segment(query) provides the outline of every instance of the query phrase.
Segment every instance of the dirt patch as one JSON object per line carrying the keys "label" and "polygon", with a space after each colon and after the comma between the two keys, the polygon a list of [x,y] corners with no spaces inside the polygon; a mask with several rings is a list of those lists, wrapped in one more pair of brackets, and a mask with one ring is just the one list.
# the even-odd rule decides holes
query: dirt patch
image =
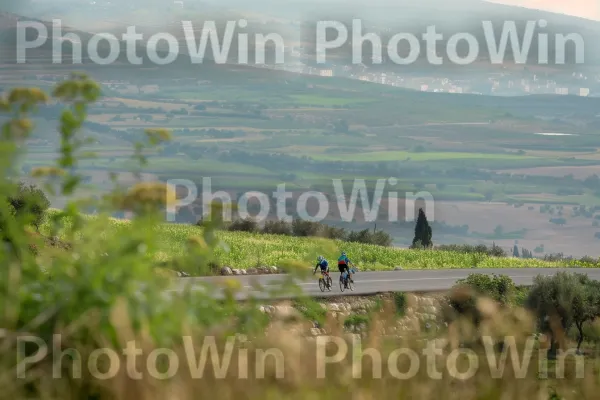
{"label": "dirt patch", "polygon": [[577,179],[584,179],[594,174],[600,175],[600,165],[593,166],[573,166],[541,167],[517,169],[501,170],[495,171],[499,173],[504,173],[525,175],[540,176],[563,177],[566,175],[572,174]]}
{"label": "dirt patch", "polygon": [[[110,171],[88,170],[82,170],[82,174],[83,173],[91,177],[91,183],[101,183],[105,182],[110,181]],[[137,182],[137,179],[133,173],[129,172],[118,171],[114,171],[117,175],[117,181],[121,184],[132,184]],[[159,179],[156,175],[148,173],[140,173],[141,181],[159,181]]]}
{"label": "dirt patch", "polygon": [[[600,227],[593,227],[593,219],[582,217],[571,217],[572,206],[564,206],[563,210],[564,216],[567,222],[565,226],[560,226],[548,221],[552,218],[558,216],[540,212],[540,205],[527,203],[520,207],[516,207],[503,203],[438,201],[432,209],[427,212],[429,219],[455,226],[469,225],[469,232],[491,234],[498,225],[502,226],[504,232],[512,232],[527,229],[525,235],[518,239],[518,246],[532,251],[543,243],[547,253],[561,253],[580,257],[585,255],[598,256],[598,239],[594,238],[595,233],[600,231]],[[513,238],[489,240],[477,237],[470,237],[455,236],[457,243],[463,240],[473,244],[480,243],[491,245],[493,243],[511,252],[515,242]],[[382,229],[392,234],[399,234],[398,227],[385,217],[377,221],[377,228]],[[373,227],[373,223],[366,222],[359,203],[356,211],[353,215],[355,224],[364,227]],[[336,203],[330,204],[327,220],[334,221],[341,220]],[[317,215],[317,204],[311,200],[307,206],[309,215]],[[404,208],[401,203],[398,219],[404,219]],[[441,234],[433,230],[434,242],[440,238]],[[387,203],[384,199],[379,209],[386,209]],[[417,202],[416,210],[420,206]]]}
{"label": "dirt patch", "polygon": [[172,110],[180,110],[181,108],[190,109],[190,105],[186,103],[169,103],[165,102],[149,101],[133,99],[117,97],[111,97],[103,100],[109,102],[119,102],[124,104],[129,107],[144,109],[153,108],[161,108],[169,111]]}
{"label": "dirt patch", "polygon": [[258,141],[265,140],[267,137],[263,135],[253,134],[245,136],[234,138],[224,138],[218,139],[220,138],[198,139],[194,140],[194,142],[199,143],[215,143],[222,142],[235,143],[247,141]]}
{"label": "dirt patch", "polygon": [[[435,206],[435,220],[452,225],[460,225],[467,224],[472,232],[491,233],[497,225],[502,225],[505,232],[527,229],[527,232],[523,238],[518,239],[518,245],[532,251],[542,243],[548,253],[555,253],[562,252],[567,255],[582,256],[587,255],[598,256],[598,240],[594,236],[600,229],[592,225],[593,219],[581,217],[571,217],[572,206],[564,206],[563,213],[567,223],[564,227],[550,222],[550,218],[557,216],[541,213],[539,204],[525,204],[520,207],[515,207],[502,203],[460,202],[438,202]],[[506,248],[512,248],[515,239],[494,240],[497,245]],[[492,240],[485,240],[486,243],[491,244]]]}

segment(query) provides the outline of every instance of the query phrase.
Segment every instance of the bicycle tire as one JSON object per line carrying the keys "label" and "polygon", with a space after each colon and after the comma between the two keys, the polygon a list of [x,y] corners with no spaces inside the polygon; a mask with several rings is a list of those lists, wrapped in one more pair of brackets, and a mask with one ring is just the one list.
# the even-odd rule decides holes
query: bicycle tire
{"label": "bicycle tire", "polygon": [[322,279],[324,278],[319,278],[319,287],[322,292],[324,292],[326,287],[326,284],[324,280]]}
{"label": "bicycle tire", "polygon": [[340,288],[341,292],[344,292],[345,288],[345,284],[344,279],[340,279]]}
{"label": "bicycle tire", "polygon": [[350,291],[354,291],[354,284],[348,277],[348,287]]}
{"label": "bicycle tire", "polygon": [[328,277],[328,282],[327,280],[328,284],[327,282],[328,291],[331,291],[332,289],[333,282],[332,281],[331,277]]}

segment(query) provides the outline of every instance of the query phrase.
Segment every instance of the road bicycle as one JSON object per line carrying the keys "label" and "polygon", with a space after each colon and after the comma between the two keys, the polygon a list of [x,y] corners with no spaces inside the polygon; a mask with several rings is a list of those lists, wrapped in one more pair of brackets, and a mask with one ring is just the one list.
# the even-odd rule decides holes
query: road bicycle
{"label": "road bicycle", "polygon": [[331,291],[332,287],[332,280],[328,272],[322,272],[320,273],[319,282],[319,286],[322,292],[323,292],[327,289],[329,291]]}
{"label": "road bicycle", "polygon": [[[345,271],[341,274],[340,279],[340,289],[342,292],[346,289],[348,289],[352,291],[354,291],[354,284],[350,279],[350,277],[347,271]],[[356,271],[352,268],[350,271],[353,273]]]}

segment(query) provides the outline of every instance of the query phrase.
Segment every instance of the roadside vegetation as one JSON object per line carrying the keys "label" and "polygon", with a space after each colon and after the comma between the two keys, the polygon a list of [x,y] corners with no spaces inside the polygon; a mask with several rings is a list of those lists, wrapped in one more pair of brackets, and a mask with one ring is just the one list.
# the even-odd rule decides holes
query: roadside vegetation
{"label": "roadside vegetation", "polygon": [[[446,246],[439,248],[419,248],[407,249],[309,236],[299,236],[231,231],[219,229],[214,232],[214,237],[219,244],[212,253],[211,268],[207,269],[200,264],[180,265],[177,260],[189,252],[189,237],[205,235],[205,228],[197,226],[184,224],[158,223],[152,230],[159,236],[153,261],[193,275],[218,274],[221,268],[246,269],[275,266],[281,268],[292,260],[309,269],[313,266],[318,255],[322,255],[331,262],[335,261],[341,252],[345,251],[360,270],[431,269],[464,268],[527,268],[574,267],[595,268],[600,266],[600,260],[589,257],[579,259],[557,258],[551,261],[535,258],[523,258],[509,257],[497,250],[483,246]],[[109,218],[103,220],[93,216],[82,216],[84,221],[99,223],[98,233],[108,236],[124,234],[131,229],[132,221]],[[46,223],[41,231],[50,236],[51,225]],[[67,240],[62,230],[54,232],[62,240]],[[51,210],[48,215],[57,215],[57,211]]]}
{"label": "roadside vegetation", "polygon": [[[302,313],[264,313],[264,301],[238,301],[235,296],[240,287],[236,280],[225,279],[205,286],[206,291],[184,290],[164,295],[171,282],[156,274],[154,260],[165,254],[189,270],[206,270],[224,254],[219,238],[229,245],[234,258],[253,253],[264,242],[279,248],[277,260],[292,277],[304,277],[315,253],[335,254],[329,239],[223,231],[217,218],[204,221],[201,226],[161,224],[161,209],[173,194],[160,182],[141,182],[128,189],[117,186],[101,199],[73,199],[62,210],[39,213],[48,206],[38,191],[19,184],[15,171],[22,144],[34,127],[29,120],[37,105],[55,100],[65,105],[59,128],[60,156],[55,164],[36,169],[31,174],[47,183],[43,189],[71,197],[82,178],[74,171],[85,143],[80,131],[89,105],[102,95],[96,83],[85,76],[76,75],[58,84],[50,95],[38,89],[15,89],[0,99],[0,109],[8,115],[0,140],[0,227],[4,248],[0,255],[0,367],[1,399],[156,399],[175,398],[264,399],[288,397],[298,399],[343,399],[352,393],[361,398],[504,399],[561,399],[597,397],[600,386],[593,335],[599,305],[597,284],[579,275],[564,273],[552,278],[537,278],[533,287],[520,297],[506,278],[470,277],[447,296],[450,306],[440,319],[438,330],[427,330],[438,320],[408,326],[399,334],[397,324],[414,306],[410,295],[400,294],[365,309],[365,316],[348,318],[340,324],[312,300],[300,297],[298,303]],[[479,254],[420,249],[404,250],[346,241],[343,248],[359,262],[383,260],[391,265],[398,260],[437,258],[439,266]],[[522,374],[512,362],[506,362],[504,372],[497,374],[497,364],[489,365],[490,344],[497,361],[508,346],[533,356]],[[132,155],[143,166],[147,162],[144,149],[170,140],[169,131],[149,130]],[[559,357],[540,372],[537,367],[550,350],[570,350],[573,327],[581,334],[574,339],[586,355],[569,354],[566,362]],[[481,263],[540,263],[544,261],[481,255]],[[356,349],[357,339],[366,347],[377,350],[377,356],[359,358],[342,350]],[[434,340],[440,350],[433,363],[426,363],[423,340]],[[209,363],[205,352],[212,340],[224,365]],[[114,211],[129,211],[135,215],[128,223],[110,218]],[[294,293],[298,288],[285,276],[280,290]],[[323,329],[326,334],[315,339],[305,334],[307,329]],[[101,212],[93,217],[86,217],[82,210],[92,205]],[[401,348],[412,351],[419,364],[394,350]],[[343,351],[337,362],[324,363],[337,349]],[[475,358],[480,366],[464,374]],[[459,361],[456,356],[469,351],[471,357]],[[212,295],[221,288],[225,296],[219,300]],[[358,336],[345,336],[346,330],[358,331]],[[433,380],[430,366],[441,374]],[[516,299],[526,299],[521,307]],[[212,215],[220,211],[215,204]]]}

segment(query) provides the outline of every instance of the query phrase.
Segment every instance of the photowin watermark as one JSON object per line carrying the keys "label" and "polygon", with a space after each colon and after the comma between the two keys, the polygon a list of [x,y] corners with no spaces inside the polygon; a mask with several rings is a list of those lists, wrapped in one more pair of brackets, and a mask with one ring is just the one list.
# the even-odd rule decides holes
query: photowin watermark
{"label": "photowin watermark", "polygon": [[[499,36],[496,32],[498,27],[491,21],[481,21],[481,31],[473,32],[457,32],[447,37],[438,31],[436,25],[430,25],[420,34],[409,32],[401,32],[391,35],[386,42],[381,35],[371,32],[365,32],[361,19],[353,19],[350,31],[346,25],[338,21],[321,21],[316,24],[316,63],[321,64],[327,63],[327,52],[350,45],[352,64],[364,64],[363,45],[369,42],[372,51],[371,63],[381,64],[384,58],[398,65],[409,65],[424,57],[430,65],[441,65],[448,61],[454,65],[469,65],[481,59],[482,55],[488,58],[489,64],[498,65],[513,61],[517,64],[524,64],[531,60],[530,52],[537,47],[537,53],[534,58],[536,64],[544,65],[550,62],[560,65],[566,64],[568,46],[574,46],[575,64],[583,64],[585,60],[585,42],[583,36],[577,33],[562,34],[558,33],[551,34],[542,31],[548,27],[547,20],[532,20],[526,21],[524,29],[519,29],[517,21],[504,21]],[[408,45],[407,56],[401,56],[398,51],[399,45],[404,43]],[[439,55],[437,51],[439,42],[445,43],[445,54]],[[466,54],[460,55],[458,49],[461,43],[467,47]],[[336,33],[330,40],[327,35],[328,29]],[[551,49],[550,42],[555,43]],[[508,54],[509,43],[511,50]],[[423,47],[421,42],[426,42]]]}
{"label": "photowin watermark", "polygon": [[[75,32],[63,33],[63,25],[61,19],[52,19],[52,29],[37,21],[17,21],[17,63],[27,63],[27,51],[37,49],[51,42],[53,65],[66,63],[62,46],[66,43],[70,44],[71,50],[70,59],[72,64],[82,64],[84,59],[95,64],[106,65],[125,59],[130,65],[144,65],[144,58],[157,65],[166,65],[174,63],[181,57],[187,57],[191,64],[203,64],[207,56],[207,49],[210,44],[211,54],[210,60],[217,64],[224,64],[232,62],[229,56],[232,47],[237,47],[238,64],[247,64],[250,53],[249,33],[239,32],[248,26],[248,20],[226,21],[224,29],[219,29],[217,21],[204,21],[200,29],[191,21],[181,21],[183,39],[168,32],[157,32],[146,38],[136,26],[128,26],[125,33],[118,36],[113,33],[97,33],[85,39]],[[271,42],[275,47],[275,64],[284,64],[285,41],[279,33],[252,34],[254,46],[255,64],[262,64],[266,63],[267,45]],[[31,28],[38,34],[33,38],[27,35]],[[145,54],[139,54],[138,49],[145,49]],[[88,57],[83,57],[85,51]]]}
{"label": "photowin watermark", "polygon": [[[401,347],[393,350],[384,356],[379,349],[371,348],[364,349],[360,335],[354,335],[350,346],[341,337],[331,336],[321,336],[317,338],[317,378],[326,378],[326,366],[343,362],[349,358],[352,360],[352,378],[357,379],[365,378],[362,366],[363,359],[367,357],[371,359],[372,370],[369,378],[382,380],[386,366],[388,375],[400,380],[414,379],[425,367],[427,378],[437,380],[442,379],[444,375],[460,380],[472,379],[486,365],[492,379],[503,379],[509,356],[515,379],[523,379],[527,377],[531,367],[537,368],[537,377],[547,378],[549,373],[547,350],[541,348],[535,349],[536,340],[534,336],[528,337],[520,354],[515,337],[507,336],[503,338],[503,350],[499,355],[496,348],[498,341],[489,336],[482,336],[486,364],[481,364],[482,356],[472,349],[459,347],[446,352],[440,348],[435,340],[427,340],[420,352],[412,347]],[[575,375],[577,379],[584,379],[584,357],[578,357],[576,348],[559,351],[555,366],[555,377],[561,379],[565,377],[565,361],[569,356],[575,359]],[[337,350],[335,354],[326,355],[327,344],[336,344]],[[438,357],[445,356],[445,368],[439,369]],[[532,365],[532,358],[537,354],[537,365]],[[400,372],[399,365],[406,369]]]}
{"label": "photowin watermark", "polygon": [[[330,213],[332,204],[336,210],[340,220],[344,222],[356,221],[359,211],[358,203],[360,198],[362,218],[365,222],[377,222],[382,212],[386,213],[388,222],[397,222],[401,220],[400,214],[402,209],[405,222],[414,222],[416,205],[419,200],[424,203],[424,209],[429,221],[434,221],[434,196],[428,191],[410,192],[399,192],[392,189],[400,182],[394,177],[377,180],[370,199],[366,179],[354,179],[349,196],[345,193],[343,181],[339,179],[332,179],[332,187],[335,199],[331,199],[332,196],[320,191],[307,191],[299,193],[287,190],[284,183],[277,185],[277,190],[269,194],[260,191],[244,192],[235,203],[231,195],[225,191],[212,191],[211,177],[205,177],[202,181],[201,194],[193,181],[185,179],[168,179],[167,184],[176,194],[178,188],[183,188],[187,193],[185,197],[166,203],[166,221],[171,222],[177,221],[177,212],[182,207],[201,204],[203,216],[209,216],[212,204],[218,200],[225,205],[233,205],[233,207],[223,207],[222,221],[232,221],[232,208],[236,210],[240,218],[244,219],[250,217],[261,223],[271,216],[290,223],[294,217],[288,214],[288,200],[295,200],[294,214],[306,221],[317,222],[325,220]],[[254,199],[259,209],[251,216],[249,209],[249,202]],[[315,212],[309,212],[309,200],[317,204]]]}
{"label": "photowin watermark", "polygon": [[[397,65],[409,65],[424,57],[431,65],[442,65],[446,60],[455,65],[469,65],[480,59],[482,47],[490,64],[502,64],[508,62],[523,64],[530,60],[530,53],[536,48],[536,64],[566,64],[568,46],[574,50],[576,64],[583,64],[585,60],[585,42],[583,36],[577,33],[547,33],[549,25],[546,20],[526,20],[524,29],[520,29],[516,21],[504,21],[501,27],[491,21],[482,21],[476,32],[457,32],[447,37],[440,33],[435,25],[427,26],[419,35],[412,32],[398,32],[390,36],[386,42],[378,32],[364,32],[362,19],[353,19],[349,27],[339,20],[317,21],[310,36],[315,41],[308,46],[315,49],[316,64],[328,63],[328,53],[348,45],[351,49],[351,64],[361,64],[366,61],[363,56],[363,44],[367,42],[373,47],[372,62],[378,65],[384,57]],[[63,32],[62,20],[54,19],[50,28],[37,21],[21,20],[17,22],[16,63],[27,63],[29,53],[51,42],[53,64],[66,64],[64,44],[69,42],[69,59],[71,64],[82,64],[84,59],[95,64],[104,65],[125,61],[133,65],[142,65],[145,59],[155,65],[168,65],[184,57],[192,64],[202,64],[207,58],[207,48],[211,49],[210,61],[219,64],[232,63],[231,48],[237,48],[236,63],[248,65],[251,54],[255,64],[266,64],[268,49],[272,50],[275,65],[287,63],[286,53],[292,46],[278,32],[260,33],[248,33],[249,23],[246,19],[233,20],[218,24],[214,21],[205,21],[200,25],[190,21],[181,21],[182,38],[167,32],[158,32],[147,37],[135,26],[128,26],[125,33],[118,36],[113,33],[96,33],[85,39],[75,32]],[[444,57],[437,54],[438,42],[446,42]],[[466,54],[458,55],[458,49],[461,44],[468,46]],[[399,45],[408,45],[408,54],[400,55]],[[328,32],[335,32],[334,38],[328,38]],[[145,49],[145,54],[138,54],[138,49]],[[28,35],[33,30],[37,35]],[[510,57],[506,50],[510,47]]]}
{"label": "photowin watermark", "polygon": [[[140,380],[149,377],[161,380],[167,380],[184,373],[194,379],[202,379],[209,374],[216,379],[238,378],[243,379],[285,378],[290,371],[288,362],[298,366],[297,360],[286,359],[286,355],[280,348],[249,349],[243,336],[232,336],[220,341],[215,336],[206,336],[200,341],[188,336],[182,337],[182,349],[156,348],[147,353],[134,341],[129,341],[123,349],[100,348],[84,355],[73,348],[64,348],[59,334],[54,334],[51,344],[36,336],[20,336],[17,341],[18,350],[17,379],[26,379],[30,366],[52,359],[52,378],[59,379],[66,377],[79,380],[85,375],[101,380],[111,379],[124,373],[131,379]],[[534,367],[537,377],[548,378],[549,364],[545,349],[535,349],[536,338],[531,337],[519,346],[513,336],[503,337],[503,351],[497,352],[497,342],[491,337],[483,337],[484,355],[468,348],[458,348],[450,350],[439,348],[435,340],[428,340],[420,351],[415,347],[399,347],[383,354],[379,349],[365,348],[359,335],[354,335],[350,343],[340,336],[317,336],[313,354],[309,351],[303,351],[299,357],[307,357],[306,362],[315,366],[314,379],[327,379],[328,366],[339,364],[351,367],[352,377],[356,379],[366,378],[379,379],[390,377],[400,380],[411,380],[424,372],[429,379],[439,380],[446,376],[461,380],[471,379],[483,369],[493,379],[504,379],[508,369],[515,379],[526,379]],[[564,351],[560,351],[554,365],[554,377],[560,379],[565,378],[565,362],[570,356],[575,362],[575,379],[584,379],[584,359],[576,353],[575,348]],[[367,357],[372,361],[368,376],[363,369],[363,362]],[[512,368],[506,368],[509,358]],[[332,345],[336,346],[334,352],[329,351]],[[444,366],[440,368],[440,359],[444,361]]]}

